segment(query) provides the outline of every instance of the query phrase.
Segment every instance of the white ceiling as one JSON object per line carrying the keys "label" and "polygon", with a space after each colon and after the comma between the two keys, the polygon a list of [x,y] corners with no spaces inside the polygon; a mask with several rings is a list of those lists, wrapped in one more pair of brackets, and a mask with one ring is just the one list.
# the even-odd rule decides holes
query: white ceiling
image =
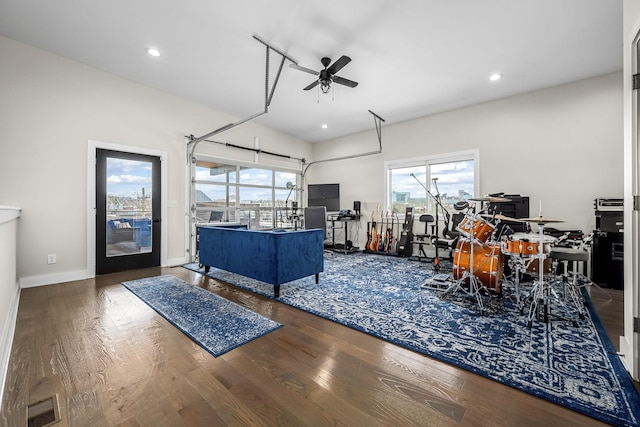
{"label": "white ceiling", "polygon": [[[252,37],[256,35],[306,68],[321,70],[320,57],[327,56],[335,60],[346,54],[353,61],[336,74],[360,83],[355,89],[334,84],[333,94],[322,95],[317,90],[303,91],[315,76],[291,68],[287,59],[267,114],[255,119],[263,125],[313,143],[374,128],[371,110],[383,118],[386,125],[525,92],[622,70],[622,0],[277,0],[55,0],[0,0],[0,34],[155,88],[190,99],[236,116],[239,120],[263,111],[265,95],[265,46]],[[272,52],[270,62],[272,82],[282,57]],[[149,46],[157,47],[163,55],[154,59],[144,51]],[[488,76],[498,71],[505,78],[491,83]],[[211,123],[212,131],[228,123]]]}

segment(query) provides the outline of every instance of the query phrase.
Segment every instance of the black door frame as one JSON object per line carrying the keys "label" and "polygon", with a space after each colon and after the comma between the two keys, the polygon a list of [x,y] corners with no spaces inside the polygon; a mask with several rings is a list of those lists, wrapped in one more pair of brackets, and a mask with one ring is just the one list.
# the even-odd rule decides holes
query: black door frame
{"label": "black door frame", "polygon": [[[162,200],[161,193],[161,160],[160,156],[119,151],[96,147],[95,202],[96,211],[95,234],[96,274],[103,274],[133,269],[160,266],[161,252],[161,204]],[[118,158],[132,160],[138,160],[152,163],[152,221],[151,225],[152,233],[152,252],[111,257],[106,257],[106,205],[105,201],[106,193],[106,158]]]}

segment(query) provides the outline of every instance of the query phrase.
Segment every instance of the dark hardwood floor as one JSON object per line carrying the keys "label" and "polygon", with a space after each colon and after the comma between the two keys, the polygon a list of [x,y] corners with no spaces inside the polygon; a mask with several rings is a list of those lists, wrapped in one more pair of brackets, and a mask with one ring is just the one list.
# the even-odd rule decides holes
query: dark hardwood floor
{"label": "dark hardwood floor", "polygon": [[[58,392],[63,426],[209,426],[228,425],[319,426],[323,425],[364,426],[388,425],[399,426],[595,426],[604,424],[588,417],[498,383],[274,301],[217,282],[183,268],[149,269],[100,276],[94,279],[22,290],[1,416],[3,426],[26,426],[26,405]],[[171,273],[286,325],[279,329],[216,358],[207,353],[122,286],[121,281]],[[615,346],[622,331],[622,292],[592,288],[593,300]]]}

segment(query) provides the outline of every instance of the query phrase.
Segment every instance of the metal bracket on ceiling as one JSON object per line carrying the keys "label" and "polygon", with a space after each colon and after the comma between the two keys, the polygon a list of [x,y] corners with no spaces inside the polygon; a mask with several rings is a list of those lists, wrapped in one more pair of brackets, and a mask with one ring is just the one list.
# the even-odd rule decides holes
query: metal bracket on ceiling
{"label": "metal bracket on ceiling", "polygon": [[374,123],[376,130],[378,138],[379,144],[379,149],[375,151],[357,154],[335,158],[320,160],[308,163],[303,170],[302,175],[304,177],[309,167],[314,164],[325,162],[343,160],[361,157],[382,153],[382,139],[381,130],[382,126],[381,123],[386,121],[378,115],[370,110],[367,111],[372,114],[374,119]]}
{"label": "metal bracket on ceiling", "polygon": [[[188,164],[199,142],[218,134],[231,129],[246,122],[254,119],[268,112],[268,108],[272,101],[285,61],[288,60],[296,64],[298,62],[285,53],[269,44],[254,33],[253,38],[265,46],[266,50],[265,57],[265,80],[264,107],[263,111],[257,113],[233,123],[230,123],[204,135],[199,137],[195,137],[191,136],[187,144],[188,148],[187,153],[187,162]],[[271,89],[269,88],[270,78],[270,51],[274,51],[282,57],[280,64]]]}

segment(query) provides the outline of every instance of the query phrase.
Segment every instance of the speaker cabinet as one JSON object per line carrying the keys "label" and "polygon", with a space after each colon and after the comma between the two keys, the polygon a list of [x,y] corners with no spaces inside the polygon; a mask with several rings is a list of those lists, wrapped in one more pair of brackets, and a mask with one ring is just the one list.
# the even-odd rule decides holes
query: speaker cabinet
{"label": "speaker cabinet", "polygon": [[617,289],[623,290],[624,286],[623,255],[624,255],[623,240],[623,233],[617,232],[610,232],[596,231],[594,236],[592,252],[592,272],[591,277],[592,281],[602,287]]}

